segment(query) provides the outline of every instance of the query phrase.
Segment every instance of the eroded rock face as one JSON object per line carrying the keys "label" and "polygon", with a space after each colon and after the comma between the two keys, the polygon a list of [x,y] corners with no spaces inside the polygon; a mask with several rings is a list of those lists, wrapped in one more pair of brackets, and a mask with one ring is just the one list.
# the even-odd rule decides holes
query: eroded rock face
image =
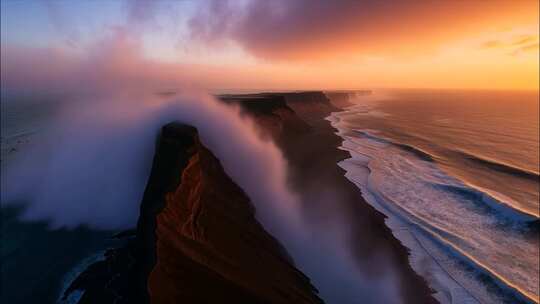
{"label": "eroded rock face", "polygon": [[104,261],[93,264],[74,281],[66,294],[78,289],[86,291],[78,303],[322,303],[308,278],[295,268],[283,248],[255,219],[255,211],[248,197],[225,173],[218,159],[199,142],[196,130],[188,125],[170,124],[164,127],[158,142],[151,172],[141,207],[141,214],[135,235],[121,248],[108,250]]}
{"label": "eroded rock face", "polygon": [[148,289],[152,303],[218,303],[222,302],[249,303],[316,303],[320,302],[307,278],[294,268],[277,241],[263,229],[261,225],[256,221],[254,209],[246,195],[225,173],[218,160],[197,140],[193,148],[194,152],[182,173],[180,184],[175,190],[165,195],[165,206],[157,216],[156,237],[156,264],[149,276]]}
{"label": "eroded rock face", "polygon": [[295,134],[307,132],[310,128],[308,124],[298,117],[292,108],[288,105],[284,94],[263,93],[257,94],[235,95],[224,95],[219,97],[223,102],[239,106],[244,114],[250,117],[254,120],[258,130],[264,138],[270,139],[279,142],[285,134]]}
{"label": "eroded rock face", "polygon": [[[236,96],[240,106],[253,116],[256,122],[260,124],[259,112],[251,110],[258,104],[265,105],[264,95],[269,100],[281,99],[286,102],[280,105],[276,103],[271,111],[266,111],[268,119],[281,120],[283,125],[287,125],[275,140],[287,160],[289,183],[299,195],[305,221],[320,227],[319,218],[323,215],[335,209],[337,203],[342,211],[340,221],[348,224],[351,251],[359,270],[374,281],[380,280],[380,267],[389,267],[395,271],[400,301],[404,303],[437,303],[432,296],[433,291],[429,288],[424,279],[413,271],[408,261],[408,251],[392,234],[390,230],[385,224],[385,216],[377,211],[362,198],[360,189],[344,177],[344,170],[335,164],[349,157],[349,153],[338,148],[342,143],[342,139],[335,134],[336,130],[325,119],[331,112],[339,111],[341,106],[349,106],[343,103],[344,99],[336,101],[334,95],[315,91],[308,92],[268,93]],[[276,110],[285,107],[291,109],[295,120],[303,121],[307,128],[294,128],[288,117],[274,115]],[[353,98],[364,95],[370,95],[371,91],[356,91],[340,97]],[[382,256],[386,257],[379,263],[372,263]],[[254,95],[259,97],[255,100],[250,100]]]}

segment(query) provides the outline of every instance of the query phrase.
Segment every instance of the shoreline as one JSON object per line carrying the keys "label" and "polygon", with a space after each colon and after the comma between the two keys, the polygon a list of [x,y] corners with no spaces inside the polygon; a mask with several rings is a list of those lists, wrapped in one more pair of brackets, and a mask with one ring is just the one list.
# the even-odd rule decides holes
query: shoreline
{"label": "shoreline", "polygon": [[[477,295],[492,296],[492,292],[499,300],[523,303],[538,303],[534,295],[530,294],[509,282],[460,249],[429,231],[424,231],[423,225],[417,226],[416,220],[408,218],[399,211],[400,207],[387,202],[392,201],[381,193],[371,191],[364,182],[355,181],[356,176],[355,153],[353,148],[347,147],[346,143],[351,141],[343,133],[347,130],[339,128],[339,118],[331,115],[327,118],[338,131],[343,142],[342,149],[350,154],[348,158],[339,164],[346,172],[347,177],[361,189],[364,197],[368,203],[388,217],[387,224],[396,238],[412,252],[410,262],[413,269],[427,279],[430,286],[436,290],[438,294],[437,298],[445,300],[444,303],[455,301],[456,297],[464,301],[475,301],[482,304]],[[464,287],[463,276],[473,276],[464,283],[469,287]],[[470,292],[475,288],[482,288],[482,292]],[[456,289],[456,285],[468,294],[466,295]],[[456,261],[447,262],[448,256]],[[460,280],[455,278],[456,273],[459,273]],[[452,294],[446,299],[440,298]],[[446,261],[441,264],[441,259]],[[449,265],[453,265],[449,271]]]}
{"label": "shoreline", "polygon": [[[323,95],[327,101],[322,101],[315,107],[305,107],[302,103],[289,100],[287,103],[301,119],[308,123],[311,128],[309,132],[300,135],[291,134],[279,140],[278,145],[282,148],[291,168],[291,182],[294,188],[298,188],[308,202],[318,196],[318,192],[312,190],[321,187],[334,189],[346,214],[350,215],[349,224],[354,227],[349,241],[359,266],[376,279],[378,270],[371,266],[368,261],[384,256],[386,260],[397,273],[398,284],[400,291],[400,298],[406,303],[435,303],[436,301],[425,279],[416,273],[409,264],[409,251],[393,234],[390,228],[385,225],[385,216],[364,200],[360,189],[345,177],[345,170],[337,166],[339,162],[349,157],[348,152],[339,149],[342,139],[336,134],[336,130],[325,118],[333,112],[342,110],[347,104],[342,102],[337,105],[333,103]],[[320,180],[314,181],[312,176],[317,176]]]}

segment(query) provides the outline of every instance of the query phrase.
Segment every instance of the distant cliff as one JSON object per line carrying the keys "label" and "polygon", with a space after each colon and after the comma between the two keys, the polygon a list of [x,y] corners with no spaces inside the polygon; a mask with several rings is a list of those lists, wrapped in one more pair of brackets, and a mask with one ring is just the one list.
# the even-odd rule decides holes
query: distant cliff
{"label": "distant cliff", "polygon": [[309,125],[298,117],[292,108],[288,104],[285,94],[259,93],[260,94],[234,95],[224,95],[218,97],[223,101],[229,104],[240,106],[244,114],[248,115],[254,120],[263,136],[269,137],[276,141],[280,141],[284,135],[303,133],[309,130]]}
{"label": "distant cliff", "polygon": [[[326,123],[322,118],[331,112],[339,110],[323,92],[319,91],[309,91],[305,92],[275,93],[241,94],[243,95],[223,95],[218,97],[226,103],[239,105],[245,113],[252,117],[260,128],[262,132],[273,137],[274,140],[283,145],[284,138],[298,137],[310,132],[313,124]],[[300,119],[299,113],[303,113]]]}
{"label": "distant cliff", "polygon": [[[380,267],[391,267],[395,274],[398,291],[397,300],[404,303],[437,303],[432,296],[433,291],[429,288],[424,279],[413,271],[408,260],[408,251],[392,234],[390,230],[385,224],[385,216],[377,211],[363,199],[360,189],[344,177],[345,172],[336,163],[351,156],[349,153],[339,149],[343,140],[335,134],[336,131],[325,118],[332,112],[340,111],[342,107],[349,106],[352,99],[365,95],[370,95],[371,91],[356,91],[341,95],[342,92],[331,92],[311,91],[309,92],[265,93],[248,95],[226,96],[230,103],[232,99],[261,125],[260,121],[271,118],[275,123],[288,126],[275,139],[288,162],[289,183],[300,196],[306,220],[320,225],[321,216],[324,218],[337,207],[349,218],[347,225],[350,234],[350,246],[356,262],[363,273],[375,281],[380,280]],[[293,112],[289,117],[274,115],[279,108],[286,108]],[[261,118],[261,111],[254,112],[255,104],[265,108],[266,118]],[[293,121],[302,121],[302,127],[294,127]],[[264,106],[269,100],[272,106]],[[339,93],[337,97],[331,93]]]}
{"label": "distant cliff", "polygon": [[356,90],[352,91],[328,91],[324,94],[331,100],[333,104],[340,108],[343,108],[351,106],[354,104],[352,101],[354,99],[361,96],[371,95],[373,91],[367,90]]}

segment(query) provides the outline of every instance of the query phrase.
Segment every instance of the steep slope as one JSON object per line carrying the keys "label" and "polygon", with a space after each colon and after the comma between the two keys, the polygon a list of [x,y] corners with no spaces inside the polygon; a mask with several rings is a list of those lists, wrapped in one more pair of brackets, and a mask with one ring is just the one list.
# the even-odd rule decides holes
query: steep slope
{"label": "steep slope", "polygon": [[234,95],[223,95],[219,97],[223,102],[234,105],[239,106],[244,114],[249,116],[254,119],[263,137],[271,138],[275,141],[279,141],[285,136],[292,134],[302,134],[309,130],[309,125],[295,114],[294,110],[289,106],[283,93],[260,93],[258,94]]}
{"label": "steep slope", "polygon": [[67,294],[77,289],[86,290],[79,303],[305,303],[322,303],[308,279],[295,268],[282,247],[256,220],[254,209],[246,195],[225,173],[219,161],[200,143],[195,129],[184,125],[170,124],[163,128],[157,147],[152,170],[141,206],[141,214],[135,236],[123,247],[108,251],[106,259],[91,266],[74,281]]}
{"label": "steep slope", "polygon": [[313,293],[308,279],[295,269],[277,241],[264,230],[254,217],[255,213],[249,200],[244,193],[225,173],[219,162],[195,137],[194,152],[182,173],[180,184],[174,191],[165,194],[165,206],[157,217],[156,235],[157,239],[156,249],[157,259],[156,264],[149,276],[149,286],[150,297],[153,303],[194,302],[217,303],[223,301],[250,303],[315,303],[319,301]]}
{"label": "steep slope", "polygon": [[[390,268],[395,272],[399,295],[402,303],[435,303],[432,293],[425,280],[413,271],[408,260],[408,251],[392,234],[390,230],[385,224],[385,216],[376,210],[364,200],[359,189],[344,176],[344,172],[336,163],[349,157],[348,152],[338,149],[342,142],[341,138],[335,134],[336,130],[324,119],[332,112],[341,110],[338,106],[348,106],[350,95],[346,99],[338,93],[338,102],[329,98],[337,97],[331,94],[314,91],[309,92],[274,93],[260,94],[257,100],[244,101],[243,95],[237,96],[238,103],[250,114],[255,104],[245,104],[251,102],[263,106],[266,102],[265,98],[272,100],[280,97],[286,102],[278,106],[292,110],[295,119],[300,119],[307,126],[300,129],[286,128],[276,141],[288,161],[290,183],[301,196],[301,201],[306,218],[317,227],[328,227],[328,214],[334,214],[336,209],[340,210],[337,222],[345,222],[350,232],[350,245],[359,268],[364,275],[374,281],[380,280],[384,273],[381,269]],[[285,125],[288,118],[271,116]],[[257,123],[261,120],[259,112],[253,116]],[[369,91],[362,91],[355,94],[369,94]]]}

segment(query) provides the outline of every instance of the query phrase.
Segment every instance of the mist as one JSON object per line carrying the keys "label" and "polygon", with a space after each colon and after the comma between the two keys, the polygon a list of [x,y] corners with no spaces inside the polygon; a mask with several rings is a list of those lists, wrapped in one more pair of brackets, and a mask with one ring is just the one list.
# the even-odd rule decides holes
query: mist
{"label": "mist", "polygon": [[[127,32],[118,30],[87,50],[85,56],[40,50],[25,53],[11,52],[2,56],[2,89],[21,93],[30,91],[35,97],[46,91],[61,99],[55,104],[60,107],[53,119],[26,148],[19,151],[2,172],[2,204],[21,204],[24,208],[20,219],[27,221],[47,221],[51,229],[85,226],[98,230],[118,230],[131,228],[136,224],[141,200],[151,168],[156,136],[163,125],[172,122],[180,122],[197,127],[201,141],[220,161],[226,172],[245,192],[255,206],[257,218],[269,232],[281,242],[293,258],[297,266],[311,278],[324,299],[332,303],[354,303],[359,299],[372,302],[400,303],[392,272],[388,272],[375,278],[363,274],[356,264],[347,244],[347,225],[334,223],[332,229],[321,223],[320,227],[305,223],[296,192],[287,186],[287,163],[273,142],[263,139],[253,122],[247,117],[241,115],[239,109],[225,104],[191,85],[189,73],[175,71],[145,59],[141,54],[138,40]],[[160,97],[157,93],[164,90],[172,90],[178,93],[172,97]],[[43,54],[55,54],[49,58]]]}
{"label": "mist", "polygon": [[298,205],[298,196],[287,185],[287,164],[280,151],[272,142],[261,139],[258,130],[248,118],[240,115],[239,109],[224,104],[201,92],[186,91],[168,99],[134,89],[134,93],[105,93],[66,100],[50,127],[42,131],[38,139],[19,153],[7,170],[2,172],[2,203],[9,204],[20,202],[25,204],[21,219],[28,221],[43,220],[49,222],[52,229],[77,227],[83,225],[97,230],[126,229],[136,225],[140,203],[151,168],[156,136],[163,125],[173,121],[179,121],[196,127],[202,143],[220,160],[226,172],[246,193],[256,208],[256,216],[266,229],[282,243],[295,261],[297,266],[312,279],[324,298],[332,303],[352,303],[361,296],[369,304],[385,298],[387,303],[398,302],[397,292],[388,287],[393,285],[391,275],[376,278],[364,276],[358,268],[346,245],[346,224],[316,227],[305,223]]}

